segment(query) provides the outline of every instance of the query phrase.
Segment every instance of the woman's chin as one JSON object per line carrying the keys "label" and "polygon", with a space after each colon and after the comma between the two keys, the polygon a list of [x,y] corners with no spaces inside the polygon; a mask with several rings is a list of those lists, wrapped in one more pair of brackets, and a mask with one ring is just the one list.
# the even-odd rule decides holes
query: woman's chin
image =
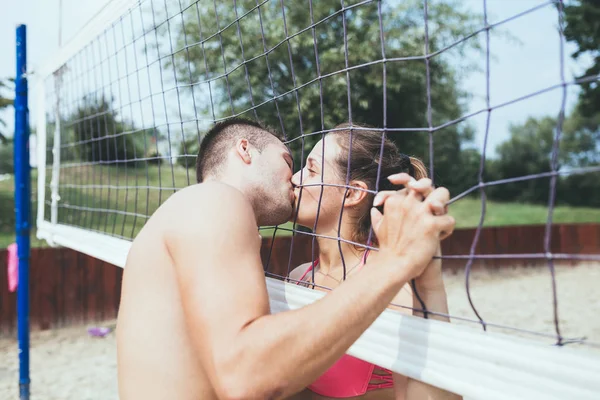
{"label": "woman's chin", "polygon": [[293,213],[291,217],[288,222],[294,223],[297,225],[299,225],[310,229],[313,227],[314,223],[314,220],[311,224],[307,221],[305,221],[294,213]]}

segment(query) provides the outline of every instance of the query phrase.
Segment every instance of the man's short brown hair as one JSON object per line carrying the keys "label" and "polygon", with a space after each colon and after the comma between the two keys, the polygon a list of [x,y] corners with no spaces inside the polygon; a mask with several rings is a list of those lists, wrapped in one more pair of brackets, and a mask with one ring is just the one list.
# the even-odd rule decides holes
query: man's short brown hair
{"label": "man's short brown hair", "polygon": [[282,140],[280,135],[264,126],[259,122],[243,118],[235,117],[220,122],[216,124],[205,134],[200,145],[199,151],[196,164],[196,177],[198,183],[202,182],[208,175],[215,174],[224,163],[225,163],[229,148],[234,145],[235,141],[242,137],[247,139],[260,153],[268,144]]}

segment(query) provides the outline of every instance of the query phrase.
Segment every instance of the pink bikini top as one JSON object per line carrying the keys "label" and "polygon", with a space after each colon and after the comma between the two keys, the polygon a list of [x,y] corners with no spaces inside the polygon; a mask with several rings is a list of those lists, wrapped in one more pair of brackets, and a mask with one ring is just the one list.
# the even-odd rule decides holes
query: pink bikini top
{"label": "pink bikini top", "polygon": [[[368,391],[393,387],[392,371],[379,367],[377,367],[385,373],[380,375],[374,373],[376,367],[375,365],[349,355],[343,355],[339,360],[314,382],[307,387],[312,391],[320,395],[336,398],[345,398],[363,395]],[[318,258],[304,273],[300,279],[302,282],[306,276],[318,263]],[[364,255],[360,268],[365,263],[369,250],[367,250]],[[378,381],[382,383],[371,384],[371,381]]]}

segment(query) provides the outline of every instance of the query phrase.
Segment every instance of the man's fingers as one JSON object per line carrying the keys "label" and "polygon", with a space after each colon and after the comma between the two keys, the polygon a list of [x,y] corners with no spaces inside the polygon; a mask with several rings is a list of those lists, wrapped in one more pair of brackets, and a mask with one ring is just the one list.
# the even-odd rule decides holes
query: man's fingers
{"label": "man's fingers", "polygon": [[378,192],[374,199],[373,206],[373,207],[377,207],[383,205],[389,197],[394,195],[405,194],[406,190],[402,189],[404,190],[398,191],[382,191]]}
{"label": "man's fingers", "polygon": [[372,226],[375,232],[377,232],[382,220],[383,215],[382,214],[377,208],[373,207],[372,207],[370,211],[371,221]]}
{"label": "man's fingers", "polygon": [[425,178],[424,178],[417,181],[412,181],[408,183],[408,188],[412,189],[420,193],[423,197],[427,197],[433,192],[435,188],[432,183],[431,179]]}
{"label": "man's fingers", "polygon": [[433,214],[434,215],[438,216],[447,214],[447,206],[444,204],[438,201],[429,201],[431,202],[427,202],[430,210]]}
{"label": "man's fingers", "polygon": [[413,177],[406,173],[397,173],[399,174],[394,174],[387,177],[389,178],[387,178],[392,184],[397,185],[402,185],[406,186],[409,182],[416,180]]}
{"label": "man's fingers", "polygon": [[436,188],[438,189],[433,190],[429,196],[427,196],[426,201],[429,203],[436,203],[447,204],[450,198],[450,194],[448,190],[447,189],[443,187]]}
{"label": "man's fingers", "polygon": [[408,188],[407,197],[414,198],[420,202],[422,202],[425,198],[423,194],[420,191],[409,189]]}

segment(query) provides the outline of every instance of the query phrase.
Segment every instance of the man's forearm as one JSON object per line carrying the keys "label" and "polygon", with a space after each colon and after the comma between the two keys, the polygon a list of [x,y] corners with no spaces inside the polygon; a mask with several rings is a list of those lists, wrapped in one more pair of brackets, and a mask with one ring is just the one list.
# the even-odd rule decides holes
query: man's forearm
{"label": "man's forearm", "polygon": [[[238,336],[235,345],[239,350],[235,367],[241,375],[251,374],[253,394],[275,393],[283,397],[293,394],[310,384],[338,360],[383,311],[408,279],[400,278],[398,272],[390,273],[401,266],[377,264],[362,270],[319,301],[298,310],[265,316],[257,319],[243,329]],[[260,368],[261,374],[254,374],[256,368]]]}

